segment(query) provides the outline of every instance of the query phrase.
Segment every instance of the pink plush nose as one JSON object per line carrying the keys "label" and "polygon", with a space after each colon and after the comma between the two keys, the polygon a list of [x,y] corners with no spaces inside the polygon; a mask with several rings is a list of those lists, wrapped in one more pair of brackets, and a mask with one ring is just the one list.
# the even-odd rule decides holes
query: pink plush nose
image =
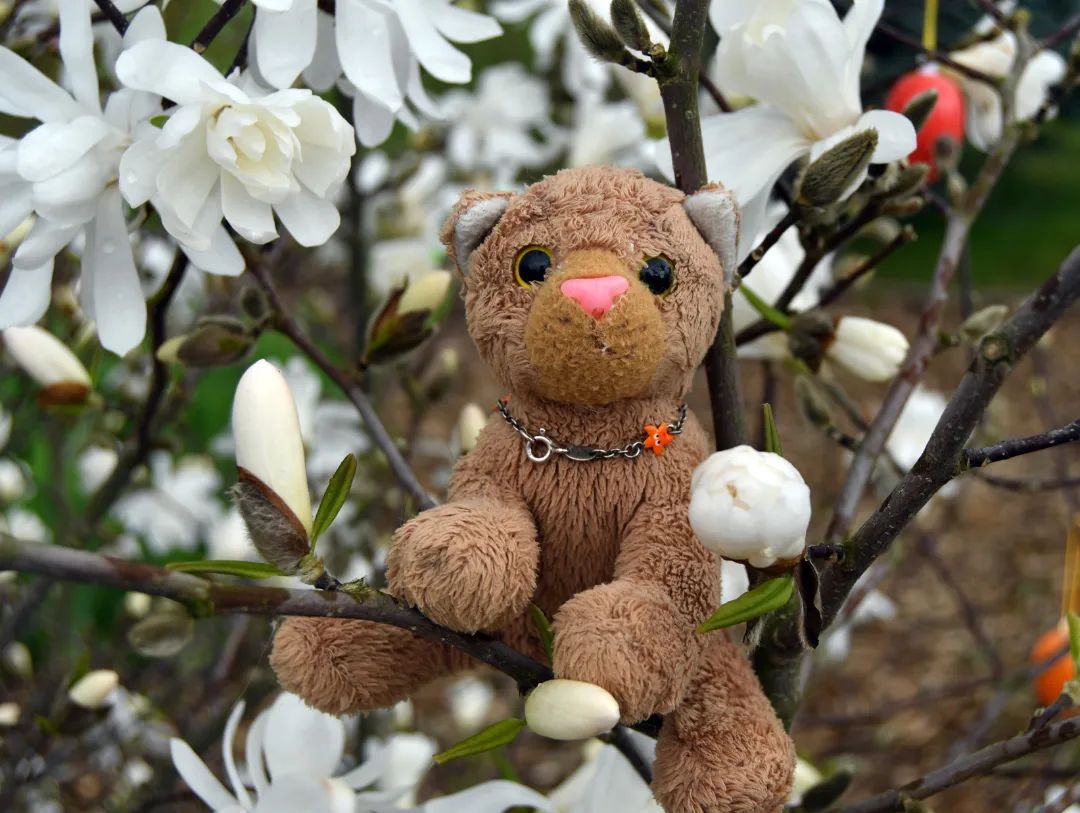
{"label": "pink plush nose", "polygon": [[588,314],[597,319],[602,318],[613,306],[618,297],[628,289],[629,283],[625,277],[618,275],[578,278],[565,280],[559,287],[563,294],[577,301]]}

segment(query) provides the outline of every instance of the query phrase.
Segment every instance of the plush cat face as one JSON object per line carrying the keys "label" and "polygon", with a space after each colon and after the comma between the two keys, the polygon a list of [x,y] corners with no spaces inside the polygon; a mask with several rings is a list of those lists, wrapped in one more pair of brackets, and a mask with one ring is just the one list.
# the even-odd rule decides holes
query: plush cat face
{"label": "plush cat face", "polygon": [[737,214],[731,197],[721,188],[708,188],[689,198],[634,171],[601,166],[563,171],[527,188],[519,195],[465,192],[444,228],[444,241],[463,275],[468,329],[481,354],[508,390],[561,402],[594,405],[647,396],[681,397],[714,335],[723,305],[726,271],[733,269]]}

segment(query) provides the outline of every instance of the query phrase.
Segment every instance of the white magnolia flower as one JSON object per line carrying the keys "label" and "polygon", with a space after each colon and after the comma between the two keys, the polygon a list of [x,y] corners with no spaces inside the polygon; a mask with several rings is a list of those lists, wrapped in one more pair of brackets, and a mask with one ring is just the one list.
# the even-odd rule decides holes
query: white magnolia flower
{"label": "white magnolia flower", "polygon": [[525,720],[530,729],[544,737],[560,740],[577,740],[590,738],[608,731],[618,723],[620,715],[619,705],[613,696],[602,687],[586,682],[563,679],[553,679],[540,684],[530,692],[525,702]]}
{"label": "white magnolia flower", "polygon": [[89,447],[81,453],[76,463],[81,489],[87,495],[92,494],[100,488],[114,471],[120,456],[116,449],[94,445]]}
{"label": "white magnolia flower", "polygon": [[826,358],[867,381],[878,382],[889,380],[896,375],[907,353],[909,345],[905,336],[893,326],[863,317],[843,316],[838,319],[833,339],[826,349]]}
{"label": "white magnolia flower", "polygon": [[701,543],[724,558],[748,562],[752,567],[766,568],[780,560],[795,558],[802,554],[811,514],[809,489],[797,469],[788,461],[776,454],[758,451],[749,446],[743,445],[713,454],[694,470],[691,483],[690,524]]}
{"label": "white magnolia flower", "polygon": [[942,393],[919,386],[912,392],[898,418],[886,443],[886,450],[889,456],[905,471],[909,470],[921,456],[931,435],[946,407],[948,401]]}
{"label": "white magnolia flower", "polygon": [[10,503],[20,499],[26,492],[27,482],[23,467],[17,462],[8,458],[2,458],[0,462],[0,503]]}
{"label": "white magnolia flower", "polygon": [[[503,22],[518,23],[532,18],[529,28],[529,41],[536,59],[536,68],[542,73],[553,67],[556,54],[561,53],[560,77],[566,90],[576,97],[585,94],[603,94],[610,85],[613,72],[624,70],[596,60],[588,53],[574,29],[566,0],[496,0],[491,5],[492,13]],[[609,0],[586,0],[594,11],[604,19],[609,19]],[[667,45],[668,39],[647,16],[646,24],[653,42]]]}
{"label": "white magnolia flower", "polygon": [[16,506],[8,510],[6,516],[0,516],[0,528],[6,527],[7,532],[22,541],[43,543],[50,542],[53,533],[37,514],[23,508]]}
{"label": "white magnolia flower", "polygon": [[86,709],[99,709],[109,704],[113,694],[119,685],[119,676],[115,671],[104,669],[90,671],[72,685],[68,691],[68,698],[73,703]]}
{"label": "white magnolia flower", "polygon": [[[662,809],[653,796],[651,789],[621,753],[612,745],[601,746],[594,739],[586,747],[586,761],[548,795],[558,813],[662,813]],[[627,733],[633,746],[649,765],[655,758],[656,740],[629,729]]]}
{"label": "white magnolia flower", "polygon": [[[0,327],[37,322],[48,307],[54,256],[74,239],[85,237],[80,291],[84,311],[95,320],[102,346],[121,355],[140,342],[145,330],[145,304],[129,242],[122,201],[116,184],[120,159],[138,122],[154,114],[157,98],[125,89],[112,94],[102,109],[93,50],[89,4],[82,0],[59,0],[61,29],[60,49],[70,94],[11,51],[0,47],[0,112],[43,122],[19,140],[0,136],[0,188],[3,192],[0,208],[0,233],[7,234],[33,212],[38,218],[15,254],[11,276],[0,298]],[[125,40],[129,45],[145,39],[164,38],[164,24],[157,8],[146,8],[131,22]]]}
{"label": "white magnolia flower", "polygon": [[0,704],[0,727],[9,727],[17,725],[20,718],[21,712],[20,706],[14,702],[5,702]]}
{"label": "white magnolia flower", "polygon": [[[715,58],[717,72],[724,77],[725,90],[757,99],[757,105],[708,117],[702,123],[709,178],[721,181],[734,193],[742,209],[743,234],[748,238],[760,231],[770,191],[782,172],[794,161],[807,155],[812,161],[834,145],[862,130],[876,129],[880,141],[871,161],[880,164],[906,157],[917,145],[913,124],[899,113],[879,110],[863,113],[859,82],[866,44],[882,11],[884,0],[856,0],[842,21],[830,0],[713,0],[709,18],[721,39]],[[666,142],[658,144],[657,161],[668,175],[672,175],[670,154]],[[747,239],[740,242],[740,259],[753,248]]]}
{"label": "white magnolia flower", "polygon": [[386,298],[393,289],[404,282],[415,280],[438,269],[431,241],[421,238],[408,237],[381,241],[372,246],[369,256],[369,271],[367,276],[372,292],[382,299]]}
{"label": "white magnolia flower", "polygon": [[354,118],[357,136],[364,146],[377,146],[388,137],[396,119],[414,129],[418,126],[417,113],[433,118],[441,118],[439,106],[428,96],[421,78],[421,67],[438,80],[452,84],[466,84],[472,79],[470,58],[450,43],[475,43],[500,35],[502,29],[492,17],[459,7],[446,0],[343,0],[335,5],[335,17],[317,11],[317,0],[254,0],[257,8],[252,44],[257,71],[272,87],[288,88],[303,71],[305,83],[319,93],[330,88],[344,71],[344,90],[354,97]]}
{"label": "white magnolia flower", "polygon": [[[342,720],[307,707],[297,696],[284,693],[249,726],[245,746],[245,769],[242,773],[233,756],[235,737],[245,705],[241,702],[235,706],[225,726],[222,743],[222,756],[230,786],[227,790],[185,741],[175,738],[171,740],[172,759],[179,774],[199,798],[213,810],[240,813],[372,813],[389,812],[411,787],[398,785],[384,790],[361,790],[381,783],[391,775],[395,736],[387,744],[372,742],[366,762],[342,774],[335,773],[345,754],[346,731]],[[528,788],[508,781],[483,783],[453,796],[432,800],[417,808],[415,813],[453,813],[467,809],[471,813],[497,813],[516,805],[534,806],[546,811],[552,810],[546,799]]]}
{"label": "white magnolia flower", "polygon": [[[447,157],[454,166],[467,173],[489,172],[491,188],[513,187],[518,172],[524,168],[539,168],[553,160],[562,147],[563,135],[551,120],[547,83],[530,73],[519,63],[503,63],[481,73],[474,95],[457,90],[443,97],[447,118],[453,122],[446,143]],[[542,134],[542,141],[534,133]]]}
{"label": "white magnolia flower", "polygon": [[645,125],[638,107],[631,101],[608,103],[601,97],[587,94],[580,97],[575,108],[574,125],[571,130],[567,166],[576,167],[591,165],[614,164],[623,166],[644,167],[648,164],[644,146]]}
{"label": "white magnolia flower", "polygon": [[302,438],[296,404],[289,386],[281,371],[265,360],[260,360],[248,368],[237,385],[233,403],[232,424],[237,465],[258,479],[281,499],[310,535],[313,520]]}
{"label": "white magnolia flower", "polygon": [[221,476],[210,459],[202,455],[190,455],[175,462],[167,451],[153,452],[149,461],[150,484],[126,495],[115,504],[114,512],[128,530],[142,536],[150,549],[159,554],[178,548],[191,549],[217,521],[224,510],[218,496],[221,490]]}
{"label": "white magnolia flower", "polygon": [[720,604],[727,603],[734,600],[749,590],[749,574],[744,564],[720,558],[719,565],[721,576],[721,591]]}
{"label": "white magnolia flower", "polygon": [[493,688],[487,681],[474,677],[464,677],[454,682],[447,690],[447,696],[449,711],[455,723],[460,730],[470,732],[478,730],[485,721],[494,701],[495,695]]}
{"label": "white magnolia flower", "polygon": [[156,93],[177,103],[161,130],[146,123],[121,161],[120,186],[126,200],[134,207],[151,201],[169,232],[183,244],[228,263],[236,249],[221,225],[222,216],[240,235],[254,243],[266,243],[278,236],[275,214],[301,246],[322,245],[340,225],[339,211],[331,199],[347,175],[356,146],[351,127],[330,104],[305,89],[289,89],[267,94],[242,75],[236,82],[225,79],[210,63],[189,48],[165,41],[148,41],[126,49],[117,62],[118,77],[130,88]]}
{"label": "white magnolia flower", "polygon": [[[966,130],[969,141],[979,150],[986,151],[1000,140],[1003,126],[1003,111],[999,91],[985,84],[953,71],[952,75],[960,85],[966,100]],[[1014,113],[1017,121],[1027,121],[1034,117],[1047,99],[1051,87],[1061,81],[1065,74],[1066,64],[1061,55],[1051,50],[1041,50],[1027,62],[1015,88]],[[1015,33],[1005,30],[996,39],[978,43],[950,55],[956,62],[995,78],[1003,78],[1009,74],[1016,59],[1017,43]]]}
{"label": "white magnolia flower", "polygon": [[4,345],[15,362],[42,387],[50,387],[58,385],[72,385],[82,387],[89,391],[91,384],[89,373],[81,362],[70,349],[50,333],[36,326],[23,327],[10,327],[2,331]]}
{"label": "white magnolia flower", "polygon": [[795,764],[793,783],[788,800],[788,805],[800,805],[806,792],[821,782],[824,777],[818,769],[807,761],[797,756]]}

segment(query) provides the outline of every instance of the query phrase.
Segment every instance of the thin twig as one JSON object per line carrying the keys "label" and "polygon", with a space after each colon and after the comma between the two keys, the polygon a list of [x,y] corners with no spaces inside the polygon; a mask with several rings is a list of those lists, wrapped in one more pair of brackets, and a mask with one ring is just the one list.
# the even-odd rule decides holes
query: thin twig
{"label": "thin twig", "polygon": [[918,38],[900,30],[884,22],[879,22],[877,26],[878,31],[897,42],[912,48],[930,60],[945,66],[973,80],[986,84],[1000,92],[1001,86],[1000,80],[976,69],[971,68],[955,60],[946,52],[939,50],[927,50]]}
{"label": "thin twig", "polygon": [[781,238],[786,231],[797,222],[798,216],[794,210],[789,210],[781,219],[765,236],[743,261],[738,268],[738,272],[741,278],[746,278],[765,255]]}
{"label": "thin twig", "polygon": [[128,21],[125,15],[109,0],[94,0],[95,3],[102,12],[105,17],[122,37],[125,34],[128,26]]}
{"label": "thin twig", "polygon": [[191,47],[195,52],[200,54],[206,51],[223,28],[238,14],[247,0],[225,0],[216,12],[192,41]]}
{"label": "thin twig", "polygon": [[1050,448],[1055,446],[1080,440],[1080,418],[1065,426],[1027,437],[1005,440],[991,446],[966,450],[966,465],[973,468],[979,467]]}
{"label": "thin twig", "polygon": [[994,475],[980,470],[973,470],[972,474],[990,486],[1020,493],[1035,493],[1080,487],[1080,476],[1070,476],[1048,479],[1034,479],[1012,478]]}
{"label": "thin twig", "polygon": [[421,510],[433,507],[438,503],[421,483],[390,435],[366,393],[327,357],[304,332],[285,307],[278,294],[267,269],[258,257],[248,256],[248,269],[265,293],[277,315],[275,325],[278,331],[283,334],[339,387],[359,412],[375,443],[386,458],[391,470],[401,485],[416,499]]}
{"label": "thin twig", "polygon": [[1070,17],[1063,23],[1059,29],[1041,40],[1039,44],[1040,48],[1045,49],[1053,48],[1070,37],[1080,29],[1080,13],[1076,13]]}
{"label": "thin twig", "polygon": [[1080,718],[1073,718],[1035,731],[1027,732],[989,746],[955,761],[897,789],[887,791],[852,805],[839,808],[837,813],[886,813],[904,810],[907,801],[925,799],[974,777],[988,774],[1000,765],[1014,761],[1037,751],[1069,741],[1080,735]]}
{"label": "thin twig", "polygon": [[825,307],[832,304],[840,298],[856,283],[872,270],[876,268],[898,249],[915,239],[915,230],[909,225],[905,225],[894,238],[872,255],[864,259],[861,263],[842,278],[836,281],[822,293],[818,302],[818,307]]}

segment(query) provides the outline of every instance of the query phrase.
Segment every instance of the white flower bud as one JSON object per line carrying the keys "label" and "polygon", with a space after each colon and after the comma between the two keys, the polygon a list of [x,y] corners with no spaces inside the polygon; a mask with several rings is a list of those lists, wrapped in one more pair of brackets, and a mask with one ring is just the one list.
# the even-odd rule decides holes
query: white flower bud
{"label": "white flower bud", "polygon": [[313,520],[306,471],[303,441],[295,402],[287,381],[278,369],[265,360],[260,360],[247,369],[237,386],[233,407],[232,419],[237,465],[260,481],[284,503],[310,535]]}
{"label": "white flower bud", "polygon": [[4,666],[14,674],[24,679],[30,679],[33,674],[33,666],[32,657],[28,647],[20,641],[13,641],[3,650],[2,659]]}
{"label": "white flower bud", "polygon": [[0,459],[0,502],[8,503],[16,501],[22,497],[26,489],[26,479],[22,469],[15,461],[8,459]]}
{"label": "white flower bud", "polygon": [[875,382],[888,380],[896,375],[908,351],[908,341],[901,331],[890,325],[863,317],[845,316],[838,320],[833,340],[826,351],[826,357],[861,378]]}
{"label": "white flower bud", "polygon": [[78,386],[88,393],[91,383],[90,376],[81,362],[66,346],[48,332],[36,326],[10,327],[2,331],[4,342],[14,361],[42,387],[52,387],[57,385]]}
{"label": "white flower bud", "polygon": [[794,559],[802,554],[811,514],[809,489],[797,469],[781,456],[744,445],[713,454],[697,467],[692,476],[689,522],[701,543],[725,559],[746,562],[755,567],[766,568],[781,560]]}
{"label": "white flower bud", "polygon": [[115,671],[102,669],[89,672],[71,686],[68,692],[68,697],[72,703],[87,709],[98,709],[107,705],[113,693],[119,685],[119,676]]}
{"label": "white flower bud", "polygon": [[600,686],[585,682],[562,679],[555,679],[539,684],[528,696],[525,703],[525,717],[528,727],[541,736],[559,740],[577,740],[590,738],[608,731],[618,723],[620,716],[620,709],[614,697]]}
{"label": "white flower bud", "polygon": [[449,272],[440,270],[423,275],[415,281],[410,281],[398,304],[397,313],[401,315],[413,312],[436,310],[445,300],[451,284],[452,276]]}
{"label": "white flower bud", "polygon": [[470,452],[475,446],[480,433],[487,424],[488,416],[481,407],[474,403],[467,403],[461,412],[457,426],[459,444],[462,453]]}
{"label": "white flower bud", "polygon": [[20,708],[18,704],[14,702],[0,703],[0,726],[9,727],[17,724],[20,716]]}
{"label": "white flower bud", "polygon": [[124,605],[124,609],[127,614],[133,618],[140,619],[148,615],[150,611],[152,603],[151,597],[145,593],[135,592],[129,592],[125,594]]}

